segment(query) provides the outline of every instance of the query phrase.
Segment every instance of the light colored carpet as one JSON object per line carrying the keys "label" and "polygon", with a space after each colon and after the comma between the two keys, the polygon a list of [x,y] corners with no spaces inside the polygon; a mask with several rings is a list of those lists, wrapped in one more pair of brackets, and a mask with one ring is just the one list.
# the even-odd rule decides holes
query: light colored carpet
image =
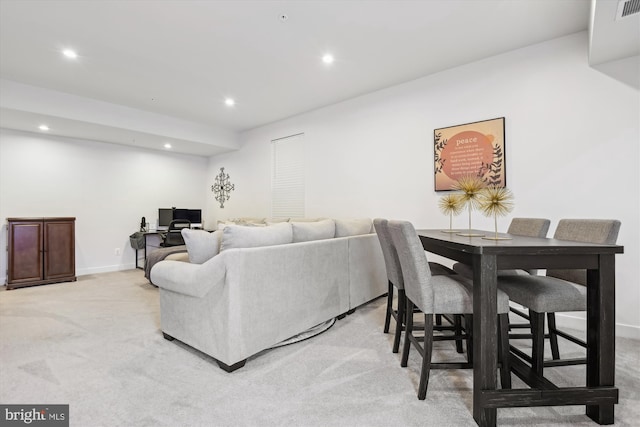
{"label": "light colored carpet", "polygon": [[[418,426],[474,426],[471,410],[472,394],[472,372],[468,370],[433,370],[426,401],[416,399],[419,368],[418,354],[412,351],[408,368],[400,368],[399,355],[391,353],[392,335],[383,333],[385,299],[380,299],[360,308],[320,335],[298,343],[266,351],[248,360],[246,366],[231,374],[223,372],[212,359],[178,342],[164,340],[159,329],[158,290],[146,282],[140,269],[80,277],[78,282],[34,287],[0,292],[0,404],[70,404],[70,426]],[[619,339],[617,343],[617,384],[620,389],[620,403],[616,407],[616,426],[637,426],[640,419],[640,358],[638,341]],[[597,425],[584,415],[584,406],[502,409],[498,411],[498,425],[579,426]],[[549,379],[568,385],[584,385],[584,366],[547,369]],[[434,355],[437,359],[458,357],[451,342],[437,342]],[[581,355],[581,348],[568,344],[560,348],[564,355]],[[514,387],[523,386],[514,376]]]}
{"label": "light colored carpet", "polygon": [[334,325],[337,319],[336,318],[332,318],[313,327],[303,332],[281,342],[270,347],[270,349],[274,349],[280,347],[297,343],[309,339],[318,335],[326,331]]}

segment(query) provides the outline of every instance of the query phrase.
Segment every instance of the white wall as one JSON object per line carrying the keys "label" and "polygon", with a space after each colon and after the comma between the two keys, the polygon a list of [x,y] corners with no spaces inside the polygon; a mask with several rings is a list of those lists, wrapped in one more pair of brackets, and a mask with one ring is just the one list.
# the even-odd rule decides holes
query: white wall
{"label": "white wall", "polygon": [[[173,154],[105,143],[0,129],[0,218],[15,217],[76,216],[76,271],[78,275],[133,268],[135,257],[129,243],[129,235],[138,230],[142,215],[149,221],[157,221],[157,208],[164,207],[202,208],[206,194],[207,158]],[[6,250],[0,252],[0,272],[6,272]],[[6,248],[6,226],[0,235],[0,247]],[[115,256],[115,248],[120,248],[121,255]]]}
{"label": "white wall", "polygon": [[[639,91],[587,66],[587,33],[583,32],[465,65],[246,132],[242,135],[240,151],[211,157],[208,180],[212,182],[220,167],[224,167],[237,187],[222,210],[209,198],[210,221],[238,216],[268,216],[270,208],[270,140],[304,131],[307,150],[306,216],[403,218],[419,227],[446,227],[449,221],[437,209],[438,194],[433,191],[433,129],[441,127],[506,116],[506,145],[507,183],[517,199],[513,216],[545,217],[552,220],[551,235],[560,218],[616,218],[623,221],[618,243],[625,245],[625,254],[617,257],[617,312],[618,334],[640,338],[639,230],[640,182],[639,174],[640,98]],[[477,213],[473,216],[474,226],[489,228],[493,222]],[[499,227],[504,231],[511,217],[500,220]],[[561,322],[576,326],[582,324],[565,317]],[[453,220],[464,227],[467,219],[463,216]]]}

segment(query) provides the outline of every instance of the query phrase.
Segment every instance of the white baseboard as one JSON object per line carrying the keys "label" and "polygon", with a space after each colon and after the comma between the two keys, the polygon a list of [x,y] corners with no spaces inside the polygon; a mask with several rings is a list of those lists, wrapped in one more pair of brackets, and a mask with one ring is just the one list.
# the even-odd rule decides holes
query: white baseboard
{"label": "white baseboard", "polygon": [[85,268],[76,270],[76,275],[79,276],[95,274],[127,270],[135,269],[135,263],[130,263],[126,264],[121,264],[113,265],[98,267]]}
{"label": "white baseboard", "polygon": [[[586,331],[586,319],[582,313],[578,314],[564,313],[556,313],[556,325],[560,328],[568,328],[581,331]],[[640,327],[638,326],[616,323],[616,329],[615,333],[616,337],[629,338],[629,339],[640,340]],[[511,303],[514,307],[527,311],[524,308],[517,304]]]}
{"label": "white baseboard", "polygon": [[[129,263],[127,264],[122,264],[106,266],[78,269],[76,271],[76,276],[80,276],[111,272],[127,270],[135,269],[135,263]],[[1,286],[6,286],[6,281],[0,285]]]}
{"label": "white baseboard", "polygon": [[616,337],[622,337],[636,340],[640,340],[640,326],[629,325],[620,323],[616,323]]}
{"label": "white baseboard", "polygon": [[[586,321],[584,317],[573,315],[566,313],[556,313],[556,323],[558,327],[564,327],[584,331],[586,328]],[[615,333],[616,337],[629,338],[629,339],[640,340],[640,327],[636,326],[619,323],[616,323],[616,329]]]}

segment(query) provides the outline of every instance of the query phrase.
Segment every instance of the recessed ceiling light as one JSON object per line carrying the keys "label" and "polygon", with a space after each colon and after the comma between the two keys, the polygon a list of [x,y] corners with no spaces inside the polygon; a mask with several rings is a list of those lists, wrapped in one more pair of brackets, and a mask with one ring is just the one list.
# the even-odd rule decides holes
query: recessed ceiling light
{"label": "recessed ceiling light", "polygon": [[44,131],[48,131],[51,129],[45,124],[43,124],[38,127],[40,129],[38,130]]}
{"label": "recessed ceiling light", "polygon": [[322,57],[322,61],[326,64],[332,64],[334,61],[334,57],[330,54],[326,54]]}
{"label": "recessed ceiling light", "polygon": [[234,106],[235,104],[235,100],[231,98],[226,98],[225,100],[225,104],[228,106]]}
{"label": "recessed ceiling light", "polygon": [[172,148],[171,144],[167,143],[165,143],[164,146],[165,149],[170,149]]}
{"label": "recessed ceiling light", "polygon": [[78,55],[74,50],[70,49],[64,49],[62,52],[64,56],[70,59],[77,59]]}

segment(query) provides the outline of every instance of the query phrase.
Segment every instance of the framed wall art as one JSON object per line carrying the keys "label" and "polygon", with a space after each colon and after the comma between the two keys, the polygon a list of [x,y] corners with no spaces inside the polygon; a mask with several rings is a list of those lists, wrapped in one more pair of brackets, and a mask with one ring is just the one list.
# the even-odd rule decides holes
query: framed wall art
{"label": "framed wall art", "polygon": [[434,130],[434,159],[435,191],[446,191],[451,190],[456,181],[463,176],[475,176],[481,179],[487,186],[506,187],[505,140],[505,117],[447,127]]}

